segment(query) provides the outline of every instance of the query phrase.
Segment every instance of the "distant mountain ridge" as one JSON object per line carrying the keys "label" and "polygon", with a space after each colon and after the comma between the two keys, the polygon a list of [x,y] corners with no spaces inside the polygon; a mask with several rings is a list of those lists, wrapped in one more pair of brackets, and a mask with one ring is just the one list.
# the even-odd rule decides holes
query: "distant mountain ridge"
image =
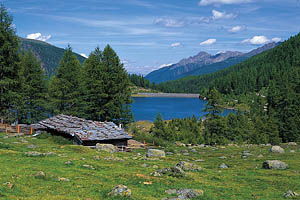
{"label": "distant mountain ridge", "polygon": [[[57,47],[48,43],[42,41],[29,39],[21,38],[20,37],[21,45],[21,50],[25,50],[26,51],[31,50],[37,59],[41,61],[42,67],[45,71],[47,76],[50,77],[56,73],[56,70],[59,64],[59,62],[63,55],[65,51],[65,49]],[[79,59],[80,63],[83,63],[85,59],[84,57],[76,53],[73,54],[77,56],[78,60]]]}
{"label": "distant mountain ridge", "polygon": [[144,77],[152,82],[159,83],[171,80],[175,80],[181,78],[192,75],[200,75],[214,72],[231,66],[242,62],[253,56],[261,53],[265,51],[273,48],[279,44],[279,43],[272,42],[251,51],[247,53],[243,53],[238,51],[229,51],[218,53],[215,55],[208,54],[207,52],[201,51],[197,55],[182,59],[182,60],[177,63],[170,66],[164,67],[154,71]]}

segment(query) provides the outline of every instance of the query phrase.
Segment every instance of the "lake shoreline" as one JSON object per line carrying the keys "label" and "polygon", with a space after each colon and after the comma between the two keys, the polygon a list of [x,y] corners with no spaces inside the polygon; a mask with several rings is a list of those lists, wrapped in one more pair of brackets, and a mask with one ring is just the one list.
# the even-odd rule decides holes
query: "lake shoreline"
{"label": "lake shoreline", "polygon": [[180,93],[139,93],[137,94],[133,94],[132,97],[160,97],[177,98],[198,98],[201,96],[198,94]]}

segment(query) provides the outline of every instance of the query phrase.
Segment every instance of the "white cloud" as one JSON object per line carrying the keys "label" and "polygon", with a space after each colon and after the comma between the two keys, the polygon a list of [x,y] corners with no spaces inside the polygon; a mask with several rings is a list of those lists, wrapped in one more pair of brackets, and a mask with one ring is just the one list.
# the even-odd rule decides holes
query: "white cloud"
{"label": "white cloud", "polygon": [[273,40],[271,41],[276,42],[280,42],[281,40],[281,38],[277,37],[271,39]]}
{"label": "white cloud", "polygon": [[175,28],[179,27],[183,27],[185,24],[184,20],[175,19],[169,18],[158,18],[154,20],[154,24],[161,25],[167,27],[171,27]]}
{"label": "white cloud", "polygon": [[169,46],[173,47],[177,47],[181,46],[181,43],[179,42],[175,42],[177,43],[173,43]]}
{"label": "white cloud", "polygon": [[253,38],[249,38],[242,41],[242,43],[248,43],[254,45],[260,45],[265,44],[270,42],[270,41],[267,37],[263,36],[254,36]]}
{"label": "white cloud", "polygon": [[16,29],[16,25],[15,24],[11,24],[10,27],[10,28],[15,29]]}
{"label": "white cloud", "polygon": [[200,45],[211,45],[215,43],[216,41],[216,39],[208,39],[208,40],[201,42]]}
{"label": "white cloud", "polygon": [[88,57],[86,54],[82,53],[80,55],[85,58],[89,58]]}
{"label": "white cloud", "polygon": [[228,19],[236,17],[237,16],[231,13],[228,13],[228,14],[225,12],[221,12],[216,10],[212,10],[212,16],[213,14],[212,18],[213,20],[224,19]]}
{"label": "white cloud", "polygon": [[224,4],[236,4],[249,3],[254,1],[252,0],[200,0],[199,5],[201,6],[205,6],[213,4],[217,5]]}
{"label": "white cloud", "polygon": [[164,64],[160,65],[150,66],[149,65],[143,66],[136,66],[129,63],[128,64],[124,64],[124,66],[128,73],[132,73],[137,74],[146,75],[151,72],[155,70],[159,69],[163,67],[167,67],[173,65],[173,63]]}
{"label": "white cloud", "polygon": [[240,26],[235,26],[231,28],[227,31],[231,33],[236,33],[241,31],[246,29],[244,28],[246,27]]}
{"label": "white cloud", "polygon": [[51,37],[51,35],[46,36],[41,34],[42,33],[34,33],[27,35],[26,39],[27,38],[28,39],[32,39],[36,40],[45,41],[49,40]]}

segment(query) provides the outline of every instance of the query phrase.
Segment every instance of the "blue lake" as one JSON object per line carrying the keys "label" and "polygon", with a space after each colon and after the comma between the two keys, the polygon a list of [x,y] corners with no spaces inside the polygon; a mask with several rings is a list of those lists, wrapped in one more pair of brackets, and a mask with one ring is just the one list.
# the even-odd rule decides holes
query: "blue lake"
{"label": "blue lake", "polygon": [[[132,111],[134,116],[134,120],[137,121],[143,120],[154,121],[158,113],[162,114],[164,120],[168,120],[176,118],[192,117],[194,114],[198,119],[202,116],[206,114],[206,113],[202,111],[205,107],[206,101],[200,100],[197,98],[178,98],[156,97],[133,97],[134,102],[132,105]],[[224,110],[224,115],[226,115],[230,112],[235,112],[228,110]]]}

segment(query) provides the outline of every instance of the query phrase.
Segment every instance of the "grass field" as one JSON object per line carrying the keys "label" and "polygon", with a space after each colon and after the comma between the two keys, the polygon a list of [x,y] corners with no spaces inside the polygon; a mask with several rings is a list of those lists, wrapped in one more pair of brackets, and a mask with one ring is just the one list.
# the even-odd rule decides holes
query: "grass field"
{"label": "grass field", "polygon": [[[198,152],[190,152],[191,148],[171,146],[164,150],[175,153],[156,160],[144,160],[146,150],[142,149],[127,153],[106,153],[80,146],[73,145],[68,141],[59,137],[55,137],[44,135],[38,138],[31,137],[5,138],[5,133],[0,133],[0,199],[82,199],[86,200],[113,199],[150,199],[160,199],[173,196],[165,193],[166,189],[204,189],[204,196],[194,199],[273,199],[284,199],[283,194],[289,190],[300,192],[300,157],[299,146],[282,145],[287,153],[281,154],[269,153],[270,146],[247,146],[205,147],[193,148]],[[157,169],[173,166],[180,161],[189,161],[202,167],[204,171],[196,172],[188,172],[186,177],[178,178],[169,176],[157,177],[150,176],[150,173]],[[289,163],[289,170],[270,170],[262,169],[262,161],[277,159]],[[132,190],[131,198],[111,197],[107,195],[118,184],[123,184]],[[35,157],[29,157],[24,153],[34,151],[47,154]],[[246,159],[241,159],[241,153],[246,150],[253,154]],[[33,175],[41,171],[45,172],[46,177],[38,177]],[[218,166],[222,163],[228,165],[229,169],[219,169]],[[89,165],[96,169],[86,168],[82,165]],[[60,181],[59,178],[66,178],[70,181]],[[113,160],[106,159],[110,157],[121,158]],[[65,165],[66,161],[71,161],[71,165]],[[264,158],[257,158],[261,153]],[[201,162],[194,161],[200,159],[205,160]],[[95,161],[95,155],[100,159]],[[182,154],[188,151],[189,155]],[[294,150],[293,154],[290,150]]]}

